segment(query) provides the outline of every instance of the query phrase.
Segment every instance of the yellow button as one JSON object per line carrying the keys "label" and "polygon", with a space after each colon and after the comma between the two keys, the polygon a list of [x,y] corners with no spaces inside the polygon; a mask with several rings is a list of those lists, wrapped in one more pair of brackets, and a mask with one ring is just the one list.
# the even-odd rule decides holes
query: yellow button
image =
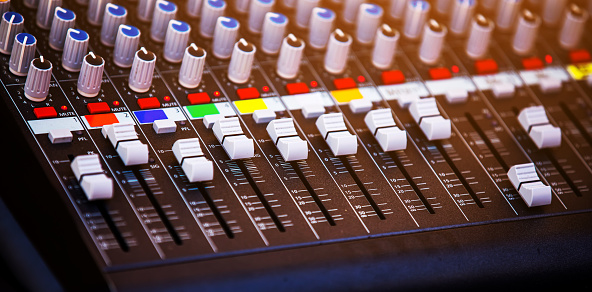
{"label": "yellow button", "polygon": [[267,109],[267,106],[263,100],[263,99],[259,98],[257,99],[243,100],[235,101],[234,103],[237,108],[241,113],[242,114],[252,113],[256,110],[265,109]]}
{"label": "yellow button", "polygon": [[575,80],[580,80],[588,76],[588,75],[592,75],[592,63],[587,63],[583,64],[571,65],[567,66],[567,70],[570,74]]}
{"label": "yellow button", "polygon": [[353,89],[349,89],[341,90],[331,91],[331,95],[340,103],[346,103],[356,99],[362,99],[363,97],[359,90],[356,88],[351,88]]}

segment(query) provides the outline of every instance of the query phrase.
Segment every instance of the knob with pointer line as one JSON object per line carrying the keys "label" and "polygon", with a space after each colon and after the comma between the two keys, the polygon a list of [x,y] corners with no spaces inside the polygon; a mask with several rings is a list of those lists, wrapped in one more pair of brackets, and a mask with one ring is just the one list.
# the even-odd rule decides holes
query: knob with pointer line
{"label": "knob with pointer line", "polygon": [[15,38],[9,63],[9,70],[14,74],[18,76],[27,76],[31,62],[35,56],[36,46],[37,41],[33,35],[26,33],[19,33]]}
{"label": "knob with pointer line", "polygon": [[24,25],[24,19],[22,15],[18,13],[9,11],[3,14],[0,24],[0,53],[5,54],[9,54],[11,53],[15,38],[16,35],[22,32]]}
{"label": "knob with pointer line", "polygon": [[97,96],[100,91],[103,75],[104,67],[105,63],[103,58],[94,54],[92,51],[84,57],[78,80],[77,85],[77,90],[79,94],[85,97],[93,97]]}
{"label": "knob with pointer line", "polygon": [[32,101],[36,102],[40,102],[46,99],[49,93],[50,84],[52,73],[52,65],[50,61],[46,59],[42,56],[38,57],[40,58],[36,58],[31,61],[24,88],[24,94],[26,98]]}
{"label": "knob with pointer line", "polygon": [[130,72],[128,84],[129,88],[134,91],[138,93],[144,93],[150,90],[152,83],[155,68],[156,60],[156,56],[153,52],[149,51],[143,47],[136,52],[132,66]]}
{"label": "knob with pointer line", "polygon": [[201,81],[207,53],[203,48],[199,48],[192,42],[185,50],[179,73],[179,84],[186,88],[195,88],[199,85]]}
{"label": "knob with pointer line", "polygon": [[285,79],[291,79],[297,76],[299,70],[303,52],[305,47],[305,43],[300,39],[296,38],[293,34],[289,34],[283,41],[280,51],[277,63],[276,71],[279,76]]}
{"label": "knob with pointer line", "polygon": [[351,36],[345,33],[340,29],[336,29],[330,36],[325,55],[324,62],[324,67],[326,71],[332,74],[341,74],[346,68],[349,52],[352,42]]}
{"label": "knob with pointer line", "polygon": [[240,84],[246,83],[249,79],[256,51],[256,47],[251,43],[247,42],[244,38],[241,38],[234,46],[229,66],[228,73],[228,78],[231,82],[235,83]]}

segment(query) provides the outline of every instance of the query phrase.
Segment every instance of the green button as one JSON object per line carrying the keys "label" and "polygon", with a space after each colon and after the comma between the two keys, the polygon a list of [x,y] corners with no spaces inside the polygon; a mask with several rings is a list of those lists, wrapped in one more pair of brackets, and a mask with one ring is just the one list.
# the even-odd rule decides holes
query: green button
{"label": "green button", "polygon": [[191,116],[193,117],[191,118],[201,118],[205,116],[206,115],[219,114],[219,111],[215,104],[211,103],[209,104],[204,104],[187,106],[186,108]]}

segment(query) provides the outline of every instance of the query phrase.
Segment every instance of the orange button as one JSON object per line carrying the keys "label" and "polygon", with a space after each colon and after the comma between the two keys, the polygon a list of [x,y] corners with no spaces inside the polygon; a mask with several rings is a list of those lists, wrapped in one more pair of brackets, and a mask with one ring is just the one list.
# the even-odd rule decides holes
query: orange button
{"label": "orange button", "polygon": [[187,98],[191,104],[201,104],[208,103],[212,100],[207,92],[200,92],[198,93],[192,93],[187,95]]}
{"label": "orange button", "polygon": [[525,70],[535,70],[544,68],[544,65],[541,59],[537,57],[533,57],[529,58],[526,58],[522,59],[522,64]]}
{"label": "orange button", "polygon": [[588,62],[591,60],[591,56],[588,50],[584,49],[570,51],[569,56],[571,63],[581,63]]}
{"label": "orange button", "polygon": [[159,101],[156,97],[150,97],[148,98],[141,98],[137,100],[137,102],[138,106],[142,109],[150,109],[159,108],[161,105]]}
{"label": "orange button", "polygon": [[452,77],[452,74],[448,68],[442,67],[438,67],[440,68],[433,68],[429,69],[429,74],[431,79],[434,80],[448,79]]}
{"label": "orange button", "polygon": [[260,94],[257,88],[251,87],[247,88],[236,89],[238,90],[236,92],[240,100],[259,98],[260,96]]}
{"label": "orange button", "polygon": [[87,115],[85,117],[90,127],[101,127],[105,125],[107,125],[114,124],[119,122],[115,114],[111,113],[107,113],[105,114]]}
{"label": "orange button", "polygon": [[405,82],[405,77],[401,70],[392,70],[390,71],[386,71],[382,72],[381,77],[382,81],[384,85],[399,84]]}
{"label": "orange button", "polygon": [[491,59],[487,59],[483,60],[479,60],[474,63],[476,73],[480,75],[484,74],[488,74],[497,73],[498,71],[498,65],[495,60]]}
{"label": "orange button", "polygon": [[109,107],[108,103],[104,102],[98,102],[94,103],[91,103],[87,104],[87,108],[90,114],[93,114],[106,113],[111,111],[110,107]]}
{"label": "orange button", "polygon": [[357,85],[353,78],[351,78],[347,77],[349,78],[344,78],[334,79],[333,81],[335,88],[339,90],[342,89],[346,89],[355,88],[358,86]]}
{"label": "orange button", "polygon": [[53,118],[57,117],[57,113],[54,107],[41,107],[39,108],[34,108],[34,110],[33,110],[36,117],[40,119],[47,118]]}
{"label": "orange button", "polygon": [[290,83],[286,85],[286,89],[290,95],[307,93],[310,92],[310,91],[306,83],[302,82],[298,82],[300,83]]}

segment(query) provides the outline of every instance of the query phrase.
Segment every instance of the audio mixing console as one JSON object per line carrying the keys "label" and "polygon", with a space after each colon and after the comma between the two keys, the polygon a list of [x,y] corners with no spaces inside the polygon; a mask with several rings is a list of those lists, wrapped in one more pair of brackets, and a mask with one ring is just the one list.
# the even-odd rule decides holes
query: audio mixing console
{"label": "audio mixing console", "polygon": [[[0,195],[63,290],[84,291],[305,290],[457,289],[581,287],[592,268],[592,36],[586,31],[591,28],[592,1],[542,0],[177,0],[0,0],[0,78],[2,85],[3,190]],[[41,277],[23,269],[14,273],[25,288]],[[4,250],[3,256],[26,267],[22,249]],[[2,233],[5,242],[13,237]]]}

